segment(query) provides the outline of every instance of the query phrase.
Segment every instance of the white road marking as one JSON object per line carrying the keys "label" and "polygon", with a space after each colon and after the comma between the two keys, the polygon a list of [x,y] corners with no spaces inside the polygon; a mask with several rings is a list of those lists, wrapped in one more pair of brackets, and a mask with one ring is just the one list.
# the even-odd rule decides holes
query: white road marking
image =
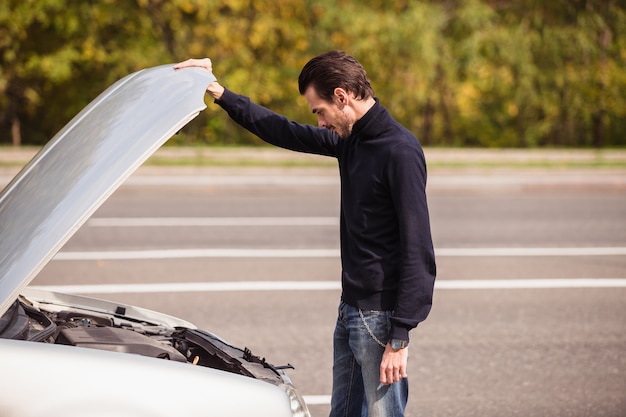
{"label": "white road marking", "polygon": [[[33,286],[33,288],[51,291],[78,294],[110,294],[133,293],[169,293],[192,292],[230,292],[253,291],[339,291],[341,286],[339,281],[234,281],[232,282],[202,282],[168,283],[105,284],[81,285],[55,285]],[[507,280],[503,279],[495,280],[437,280],[435,286],[435,290],[488,290],[511,289],[544,289],[587,288],[626,288],[626,278],[582,278],[578,279],[515,279]]]}
{"label": "white road marking", "polygon": [[[597,175],[578,175],[566,173],[553,173],[547,176],[541,175],[509,174],[505,175],[466,175],[432,174],[428,177],[428,188],[463,188],[486,187],[516,187],[536,185],[542,185],[555,186],[559,185],[582,186],[603,186],[622,187],[626,186],[626,177],[619,173],[604,173]],[[137,174],[132,176],[124,182],[123,186],[273,186],[339,186],[340,180],[338,175],[194,175],[145,175]],[[13,177],[7,176],[0,176],[0,187],[8,184]]]}
{"label": "white road marking", "polygon": [[568,256],[613,256],[626,255],[626,247],[528,247],[515,247],[511,248],[445,248],[435,249],[436,256],[459,257],[519,257]]}
{"label": "white road marking", "polygon": [[429,175],[428,182],[428,187],[435,188],[461,188],[494,187],[519,188],[529,186],[580,186],[623,187],[626,183],[626,177],[620,174],[602,175],[589,175],[585,176],[566,173],[559,174],[555,172],[548,175],[527,175],[521,174],[495,175],[491,176],[487,175]]}
{"label": "white road marking", "polygon": [[330,405],[331,397],[331,395],[304,395],[303,398],[307,405]]}
{"label": "white road marking", "polygon": [[[191,248],[189,249],[164,249],[142,250],[108,251],[66,251],[57,253],[53,260],[62,261],[91,260],[126,260],[159,259],[219,258],[336,258],[340,256],[339,249],[244,249],[222,248]],[[564,257],[573,256],[621,256],[626,255],[626,247],[589,247],[549,248],[439,248],[435,250],[437,257],[531,257],[560,256]]]}
{"label": "white road marking", "polygon": [[[589,175],[576,175],[555,173],[548,176],[536,175],[513,174],[493,176],[485,175],[430,175],[428,181],[428,188],[464,188],[487,187],[517,187],[537,185],[546,186],[568,185],[573,186],[616,186],[623,187],[626,183],[626,178],[619,174]],[[274,185],[285,186],[339,186],[340,180],[337,175],[260,175],[256,176],[242,175],[204,175],[190,176],[186,175],[170,176],[160,176],[136,175],[130,177],[124,184],[124,186],[222,186]]]}
{"label": "white road marking", "polygon": [[327,258],[329,257],[334,258],[339,257],[339,249],[253,249],[203,248],[198,249],[176,249],[121,251],[63,252],[59,252],[53,260],[128,260],[151,259],[173,259],[196,258]]}
{"label": "white road marking", "polygon": [[574,288],[622,288],[626,287],[626,278],[579,278],[575,279],[520,279],[478,280],[440,280],[436,282],[435,288],[439,290],[456,290],[487,289],[551,289]]}
{"label": "white road marking", "polygon": [[248,176],[244,175],[214,176],[205,175],[191,176],[144,176],[139,175],[132,176],[122,185],[127,186],[224,186],[272,185],[291,186],[316,186],[339,185],[339,179],[337,175],[329,176],[301,176],[279,175],[275,176],[267,175]]}
{"label": "white road marking", "polygon": [[92,218],[88,220],[87,225],[93,227],[165,227],[172,226],[176,227],[187,226],[282,226],[335,226],[339,225],[339,218],[335,217],[200,217],[152,217],[150,218]]}
{"label": "white road marking", "polygon": [[234,281],[232,282],[203,282],[169,283],[119,284],[68,285],[37,286],[36,288],[52,291],[79,294],[89,293],[94,294],[133,293],[164,293],[187,292],[228,292],[251,291],[302,291],[325,290],[340,290],[340,283],[332,281]]}

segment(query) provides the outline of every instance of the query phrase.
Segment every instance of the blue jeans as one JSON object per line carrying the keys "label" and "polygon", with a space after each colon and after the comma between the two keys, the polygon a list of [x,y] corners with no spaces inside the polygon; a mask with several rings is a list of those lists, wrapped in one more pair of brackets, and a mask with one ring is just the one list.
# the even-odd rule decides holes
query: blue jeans
{"label": "blue jeans", "polygon": [[380,383],[380,366],[385,344],[387,343],[391,325],[390,321],[391,311],[362,311],[363,318],[358,309],[340,302],[338,317],[334,334],[334,349],[333,382],[330,417],[403,417],[408,397],[408,379],[387,386]]}

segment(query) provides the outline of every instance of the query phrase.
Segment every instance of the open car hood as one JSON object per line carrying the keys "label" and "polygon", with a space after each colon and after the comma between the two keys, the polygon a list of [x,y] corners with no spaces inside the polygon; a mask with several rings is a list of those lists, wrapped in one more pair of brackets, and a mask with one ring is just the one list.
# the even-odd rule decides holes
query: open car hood
{"label": "open car hood", "polygon": [[5,188],[0,195],[0,316],[4,313],[22,290],[105,200],[157,149],[205,108],[204,95],[206,88],[215,78],[211,72],[200,68],[174,70],[172,65],[164,65],[133,73],[116,82],[96,98],[57,133]]}

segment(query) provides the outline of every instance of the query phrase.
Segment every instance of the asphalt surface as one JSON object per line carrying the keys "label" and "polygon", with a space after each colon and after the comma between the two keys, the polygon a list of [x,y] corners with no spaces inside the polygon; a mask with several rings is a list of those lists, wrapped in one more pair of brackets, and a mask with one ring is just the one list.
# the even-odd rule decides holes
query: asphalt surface
{"label": "asphalt surface", "polygon": [[[411,394],[406,416],[625,416],[626,408],[626,172],[619,169],[451,169],[444,167],[431,170],[428,194],[438,266],[438,282],[432,314],[412,334],[409,369]],[[79,285],[73,289],[98,297],[143,306],[184,318],[278,365],[292,363],[296,369],[288,373],[307,400],[314,416],[328,415],[331,371],[331,340],[339,294],[338,217],[339,191],[335,168],[166,168],[146,167],[128,180],[95,214],[32,283],[41,286]]]}

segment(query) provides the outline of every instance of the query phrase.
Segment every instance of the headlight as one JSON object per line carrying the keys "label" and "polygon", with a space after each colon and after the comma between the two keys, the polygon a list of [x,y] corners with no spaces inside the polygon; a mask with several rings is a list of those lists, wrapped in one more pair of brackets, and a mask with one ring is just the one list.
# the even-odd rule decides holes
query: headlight
{"label": "headlight", "polygon": [[291,409],[293,417],[311,417],[310,413],[306,404],[301,396],[298,392],[292,385],[288,384],[281,384],[280,386],[286,393],[289,399]]}

